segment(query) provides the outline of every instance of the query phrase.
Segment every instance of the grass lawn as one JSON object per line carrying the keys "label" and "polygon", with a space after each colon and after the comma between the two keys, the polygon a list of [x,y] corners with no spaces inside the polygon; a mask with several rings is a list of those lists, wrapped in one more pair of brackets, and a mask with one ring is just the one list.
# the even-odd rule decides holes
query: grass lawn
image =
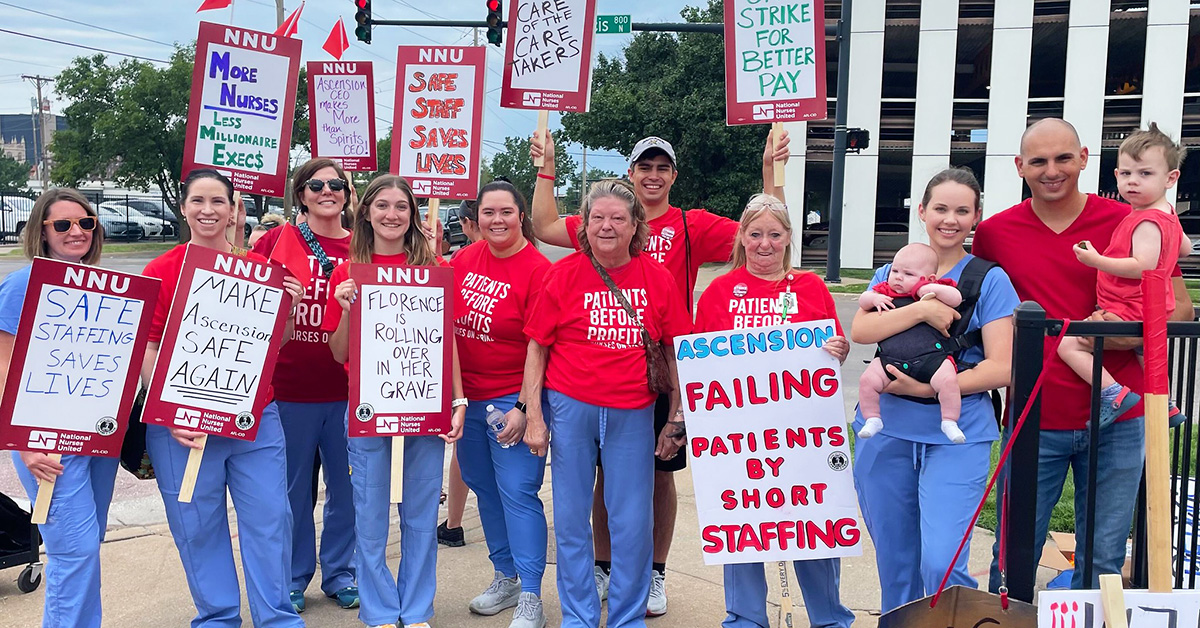
{"label": "grass lawn", "polygon": [[[1074,533],[1074,501],[1075,491],[1072,474],[1068,473],[1064,485],[1061,498],[1053,510],[1049,527],[1050,531]],[[994,489],[988,498],[977,525],[994,532],[997,525],[997,519],[995,505],[996,497]],[[992,446],[990,470],[994,472],[1001,452],[999,440]]]}

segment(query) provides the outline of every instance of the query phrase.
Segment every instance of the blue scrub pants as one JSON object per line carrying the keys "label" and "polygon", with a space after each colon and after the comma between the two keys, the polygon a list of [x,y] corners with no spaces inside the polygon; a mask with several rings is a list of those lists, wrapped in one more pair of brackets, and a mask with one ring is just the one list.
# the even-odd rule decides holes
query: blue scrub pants
{"label": "blue scrub pants", "polygon": [[165,426],[147,425],[147,448],[164,503],[169,526],[178,549],[197,614],[191,623],[192,628],[241,627],[239,588],[228,521],[226,490],[234,503],[248,601],[253,623],[258,628],[304,626],[289,601],[291,514],[286,493],[284,438],[276,405],[272,402],[264,410],[254,442],[214,436],[208,438],[191,503],[179,503],[178,496],[190,450],[176,442]]}
{"label": "blue scrub pants", "polygon": [[[881,609],[884,613],[935,592],[944,575],[984,493],[990,464],[990,442],[938,445],[918,443],[878,434],[872,438],[856,440],[854,471],[855,484],[864,521],[876,548],[877,567],[881,588]],[[977,582],[968,572],[969,551],[963,549],[946,586],[961,585],[976,588]]]}
{"label": "blue scrub pants", "polygon": [[[100,628],[102,615],[101,594],[100,545],[105,535],[107,520],[119,458],[65,455],[61,459],[64,473],[55,481],[47,522],[39,527],[47,557],[44,577],[46,584],[42,627],[47,628]],[[12,458],[18,476],[31,502],[36,502],[38,482],[21,460],[18,452],[12,452]]]}
{"label": "blue scrub pants", "polygon": [[[792,563],[812,628],[849,628],[855,619],[853,613],[840,602],[840,558],[798,561]],[[763,563],[724,564],[724,585],[727,614],[721,628],[770,628],[766,610],[767,582]],[[775,573],[776,563],[770,563],[771,570]]]}
{"label": "blue scrub pants", "polygon": [[588,404],[553,390],[548,392],[552,456],[552,489],[556,530],[557,580],[564,628],[598,628],[602,611],[594,579],[594,555],[591,522],[592,499],[598,456],[605,470],[604,497],[612,540],[612,563],[607,622],[608,628],[644,627],[651,578],[654,459],[653,403],[644,408],[632,410],[606,408]]}
{"label": "blue scrub pants", "polygon": [[405,624],[427,622],[434,614],[437,544],[436,533],[446,443],[436,436],[404,437],[403,504],[396,505],[400,520],[400,561],[398,575],[394,580],[388,567],[386,554],[391,514],[390,491],[392,437],[357,437],[348,439],[350,475],[354,495],[355,525],[358,547],[354,558],[360,597],[359,619],[368,625],[392,624],[402,617]]}
{"label": "blue scrub pants", "polygon": [[352,562],[355,548],[354,512],[348,466],[346,424],[347,402],[300,403],[277,401],[285,433],[287,465],[288,496],[293,516],[291,572],[291,590],[306,591],[315,573],[317,559],[312,491],[314,454],[320,452],[326,491],[320,549],[320,561],[322,573],[321,589],[327,596],[355,584],[355,574]]}
{"label": "blue scrub pants", "polygon": [[458,445],[458,461],[464,482],[476,494],[490,559],[495,569],[508,577],[520,574],[522,590],[541,596],[541,586],[547,559],[547,522],[539,492],[544,478],[545,464],[543,459],[531,453],[528,447],[519,442],[508,448],[502,447],[486,424],[486,407],[490,404],[502,412],[512,409],[519,395],[515,393],[490,400],[470,400],[467,410],[463,435]]}

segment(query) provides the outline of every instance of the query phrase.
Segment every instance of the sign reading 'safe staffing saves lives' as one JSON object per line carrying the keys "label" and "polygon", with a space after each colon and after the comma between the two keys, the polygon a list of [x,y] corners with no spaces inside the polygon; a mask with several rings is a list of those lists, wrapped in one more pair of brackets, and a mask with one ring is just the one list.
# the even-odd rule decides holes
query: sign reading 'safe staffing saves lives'
{"label": "sign reading 'safe staffing saves lives'", "polygon": [[724,5],[725,61],[727,124],[734,125],[823,119],[827,117],[824,17],[823,0],[726,0]]}
{"label": "sign reading 'safe staffing saves lives'", "polygon": [[390,170],[408,180],[416,197],[424,198],[474,199],[477,194],[480,170],[486,53],[484,47],[400,46],[398,52],[391,165]]}
{"label": "sign reading 'safe staffing saves lives'", "polygon": [[262,413],[270,399],[270,382],[291,302],[283,286],[284,268],[199,246],[189,244],[162,339],[143,414],[143,421],[245,440],[254,440]]}
{"label": "sign reading 'safe staffing saves lives'", "polygon": [[312,158],[330,158],[340,163],[346,171],[373,171],[377,169],[375,134],[374,89],[372,63],[357,61],[353,62],[307,62],[307,80]]}
{"label": "sign reading 'safe staffing saves lives'", "polygon": [[118,457],[133,400],[159,287],[159,280],[38,257],[33,263],[0,408],[0,449],[37,451],[61,454]]}
{"label": "sign reading 'safe staffing saves lives'", "polygon": [[584,112],[588,111],[590,100],[591,56],[593,35],[596,29],[596,0],[510,0],[506,35],[507,39],[500,105],[507,108]]}
{"label": "sign reading 'safe staffing saves lives'", "polygon": [[229,176],[238,191],[282,197],[286,186],[288,157],[290,148],[302,42],[298,39],[202,21],[198,34],[182,171],[184,175],[196,167],[211,167]]}
{"label": "sign reading 'safe staffing saves lives'", "polygon": [[359,287],[359,295],[350,312],[350,406],[349,436],[403,436],[445,434],[450,430],[451,375],[453,350],[452,324],[454,285],[452,268],[351,264],[351,277]]}
{"label": "sign reading 'safe staffing saves lives'", "polygon": [[705,564],[749,563],[829,558],[861,554],[861,531],[858,520],[858,503],[853,483],[838,361],[820,347],[837,332],[832,320],[676,337],[675,348],[681,394],[687,421],[689,466],[692,470]]}

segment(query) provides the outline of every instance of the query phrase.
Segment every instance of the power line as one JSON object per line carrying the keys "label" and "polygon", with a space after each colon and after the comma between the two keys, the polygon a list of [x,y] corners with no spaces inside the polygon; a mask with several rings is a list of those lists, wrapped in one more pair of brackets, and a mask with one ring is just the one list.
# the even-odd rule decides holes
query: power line
{"label": "power line", "polygon": [[0,1],[0,5],[6,6],[61,20],[71,23],[88,27],[157,44],[174,48],[174,44],[159,41],[136,35],[103,27],[61,16],[32,9],[7,2]]}
{"label": "power line", "polygon": [[94,47],[28,34],[0,28],[0,33],[4,33],[43,41],[73,47],[109,54],[148,61],[165,64],[169,64],[169,62],[164,60],[151,58]]}

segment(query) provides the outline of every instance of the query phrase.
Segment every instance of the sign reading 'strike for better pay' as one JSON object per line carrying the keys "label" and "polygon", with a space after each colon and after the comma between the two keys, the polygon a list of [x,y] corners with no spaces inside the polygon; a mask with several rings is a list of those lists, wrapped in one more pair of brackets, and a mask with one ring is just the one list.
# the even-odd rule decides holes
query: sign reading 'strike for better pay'
{"label": "sign reading 'strike for better pay'", "polygon": [[823,0],[727,0],[724,6],[727,125],[825,119],[827,116]]}
{"label": "sign reading 'strike for better pay'", "polygon": [[282,197],[285,189],[302,43],[299,39],[275,36],[267,33],[202,22],[198,34],[182,172],[186,174],[196,167],[212,167],[230,177],[236,189],[249,193]]}

